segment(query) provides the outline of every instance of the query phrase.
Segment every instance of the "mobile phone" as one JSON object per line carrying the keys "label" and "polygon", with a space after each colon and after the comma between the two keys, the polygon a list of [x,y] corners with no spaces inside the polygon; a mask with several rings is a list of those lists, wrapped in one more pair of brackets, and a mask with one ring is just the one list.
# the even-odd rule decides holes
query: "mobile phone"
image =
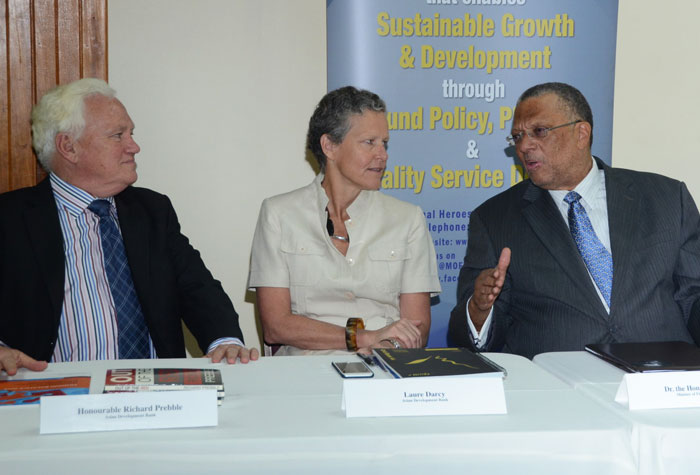
{"label": "mobile phone", "polygon": [[355,362],[332,362],[332,365],[343,378],[371,378],[374,374],[370,368],[363,362],[359,361]]}

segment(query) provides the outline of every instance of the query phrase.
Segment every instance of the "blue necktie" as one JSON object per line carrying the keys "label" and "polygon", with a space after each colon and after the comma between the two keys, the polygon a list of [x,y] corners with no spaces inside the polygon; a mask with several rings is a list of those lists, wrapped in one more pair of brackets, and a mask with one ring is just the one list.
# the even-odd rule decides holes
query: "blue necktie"
{"label": "blue necktie", "polygon": [[599,289],[609,308],[610,304],[613,272],[613,264],[611,255],[597,237],[587,214],[580,202],[581,196],[572,190],[565,196],[564,201],[569,204],[568,216],[570,231],[578,249],[594,281]]}
{"label": "blue necktie", "polygon": [[100,217],[99,224],[105,268],[115,307],[118,330],[118,346],[120,359],[139,359],[150,358],[150,352],[148,332],[137,295],[134,286],[121,235],[110,213],[110,201],[99,199],[92,202],[87,208]]}

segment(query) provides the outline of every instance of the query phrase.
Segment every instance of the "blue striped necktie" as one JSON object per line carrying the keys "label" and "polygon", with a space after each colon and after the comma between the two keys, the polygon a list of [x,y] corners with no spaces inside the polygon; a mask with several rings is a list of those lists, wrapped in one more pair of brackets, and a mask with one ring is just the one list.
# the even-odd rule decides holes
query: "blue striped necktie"
{"label": "blue striped necktie", "polygon": [[611,255],[598,238],[587,214],[580,202],[581,196],[572,190],[565,196],[564,201],[569,204],[568,217],[570,231],[578,249],[593,279],[610,309],[612,281],[613,275],[613,264]]}
{"label": "blue striped necktie", "polygon": [[134,286],[121,235],[110,213],[110,201],[99,199],[92,202],[87,208],[100,217],[99,224],[105,268],[115,307],[118,330],[118,346],[120,359],[142,359],[150,357],[149,335]]}

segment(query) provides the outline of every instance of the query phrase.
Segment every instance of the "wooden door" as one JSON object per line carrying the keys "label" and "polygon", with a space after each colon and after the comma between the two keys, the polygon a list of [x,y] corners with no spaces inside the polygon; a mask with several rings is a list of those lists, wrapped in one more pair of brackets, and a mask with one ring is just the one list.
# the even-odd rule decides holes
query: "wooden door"
{"label": "wooden door", "polygon": [[30,115],[32,106],[48,90],[58,84],[66,83],[84,77],[95,77],[107,80],[107,0],[0,0],[0,193],[36,184],[46,175],[38,163],[31,147]]}

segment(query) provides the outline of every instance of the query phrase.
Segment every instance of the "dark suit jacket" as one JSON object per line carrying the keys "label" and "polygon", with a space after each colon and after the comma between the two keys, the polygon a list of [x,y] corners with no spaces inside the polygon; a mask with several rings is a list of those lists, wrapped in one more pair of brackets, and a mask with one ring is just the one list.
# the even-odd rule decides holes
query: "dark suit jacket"
{"label": "dark suit jacket", "polygon": [[[199,254],[182,234],[174,209],[166,196],[143,188],[129,187],[115,198],[127,256],[138,296],[158,357],[185,357],[181,317],[196,338],[204,352],[210,343],[220,337],[242,337],[234,307],[218,281],[214,279],[203,263]],[[65,262],[62,233],[50,183],[47,178],[37,186],[18,190],[0,195],[0,341],[35,358],[49,361],[54,351],[64,296]]]}
{"label": "dark suit jacket", "polygon": [[520,354],[530,358],[541,352],[580,350],[590,343],[660,341],[667,340],[700,341],[699,308],[696,304],[700,295],[700,215],[684,183],[654,174],[611,168],[597,159],[598,167],[604,169],[613,265],[613,281],[610,314],[606,312],[563,218],[548,192],[526,180],[483,203],[471,214],[467,252],[458,285],[458,302],[451,315],[448,331],[448,343],[457,346],[473,345],[467,323],[466,304],[473,291],[474,280],[483,269],[494,267],[504,246],[512,249],[512,255],[503,290],[495,303],[491,331],[486,350]]}

